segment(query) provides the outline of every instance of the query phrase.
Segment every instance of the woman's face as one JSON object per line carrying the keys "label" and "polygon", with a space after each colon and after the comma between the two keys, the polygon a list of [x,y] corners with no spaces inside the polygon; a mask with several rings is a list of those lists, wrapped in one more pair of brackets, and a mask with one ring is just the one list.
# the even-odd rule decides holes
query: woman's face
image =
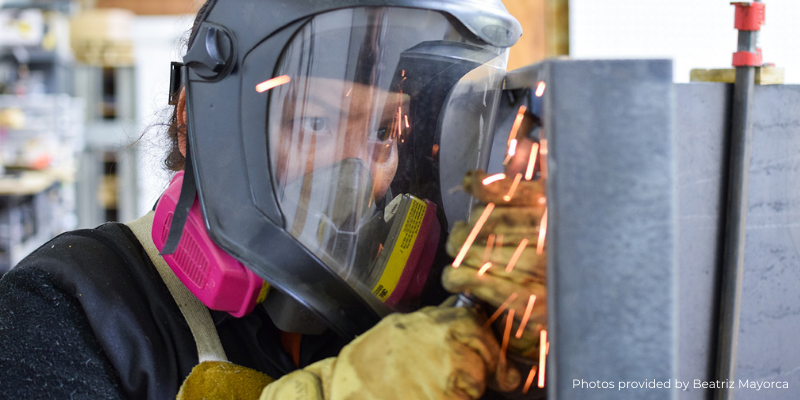
{"label": "woman's face", "polygon": [[381,198],[386,192],[395,174],[398,164],[397,141],[402,137],[404,126],[404,115],[407,108],[408,96],[383,90],[372,86],[323,78],[306,78],[299,81],[293,81],[271,101],[282,101],[283,107],[279,121],[271,126],[280,134],[270,136],[270,144],[275,158],[276,174],[279,184],[285,185],[310,174],[315,170],[325,168],[345,159],[358,159],[368,166],[372,179],[374,198]]}

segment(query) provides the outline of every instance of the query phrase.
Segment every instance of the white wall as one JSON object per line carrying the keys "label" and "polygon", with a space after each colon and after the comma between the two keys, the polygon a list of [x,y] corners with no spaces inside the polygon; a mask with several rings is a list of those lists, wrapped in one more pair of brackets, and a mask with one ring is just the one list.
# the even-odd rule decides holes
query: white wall
{"label": "white wall", "polygon": [[[737,31],[733,28],[734,7],[726,0],[570,0],[570,55],[575,58],[672,58],[674,62],[674,78],[676,82],[688,82],[690,70],[696,68],[731,68],[731,56],[736,51]],[[764,61],[785,69],[786,83],[800,83],[800,0],[766,0],[766,25],[761,29],[760,46],[763,50]]]}
{"label": "white wall", "polygon": [[151,209],[160,195],[166,188],[170,176],[162,163],[169,145],[166,139],[165,127],[155,125],[166,122],[168,116],[168,97],[170,62],[182,60],[183,46],[182,40],[192,25],[194,15],[179,16],[136,17],[133,27],[133,33],[135,48],[137,93],[137,119],[139,132],[146,131],[140,142],[138,177],[139,197],[138,201],[139,215],[143,215]]}

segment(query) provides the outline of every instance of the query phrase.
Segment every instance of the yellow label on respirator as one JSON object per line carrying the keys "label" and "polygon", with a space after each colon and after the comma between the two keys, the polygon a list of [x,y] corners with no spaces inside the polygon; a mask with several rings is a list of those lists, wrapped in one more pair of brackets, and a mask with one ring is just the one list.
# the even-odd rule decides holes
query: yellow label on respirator
{"label": "yellow label on respirator", "polygon": [[411,196],[407,196],[411,201],[404,216],[399,213],[393,218],[404,218],[400,232],[385,243],[383,251],[390,251],[389,256],[382,274],[378,282],[373,289],[372,293],[381,300],[385,302],[396,288],[399,281],[405,268],[421,227],[427,209],[427,205],[424,201]]}

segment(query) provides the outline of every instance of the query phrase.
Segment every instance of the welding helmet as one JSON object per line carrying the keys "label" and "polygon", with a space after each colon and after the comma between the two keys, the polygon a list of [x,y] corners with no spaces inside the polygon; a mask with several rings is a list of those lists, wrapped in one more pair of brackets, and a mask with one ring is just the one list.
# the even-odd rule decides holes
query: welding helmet
{"label": "welding helmet", "polygon": [[180,261],[197,266],[192,257],[179,255],[183,242],[195,242],[184,254],[220,251],[207,264],[229,263],[242,277],[236,289],[221,288],[220,279],[206,279],[205,288],[190,285],[193,276],[210,276],[214,273],[190,268],[178,275],[203,302],[204,291],[239,296],[232,308],[240,315],[248,312],[265,292],[262,280],[271,286],[263,305],[280,329],[313,334],[329,327],[345,338],[354,338],[390,312],[415,309],[431,277],[440,273],[432,263],[439,256],[449,224],[468,215],[469,199],[453,193],[466,171],[487,163],[492,120],[506,70],[507,50],[521,34],[520,27],[498,0],[417,0],[395,1],[249,0],[210,3],[194,31],[183,63],[175,66],[186,89],[187,127],[187,156],[185,173],[172,183],[178,188],[157,215],[153,237],[173,269],[181,270]]}

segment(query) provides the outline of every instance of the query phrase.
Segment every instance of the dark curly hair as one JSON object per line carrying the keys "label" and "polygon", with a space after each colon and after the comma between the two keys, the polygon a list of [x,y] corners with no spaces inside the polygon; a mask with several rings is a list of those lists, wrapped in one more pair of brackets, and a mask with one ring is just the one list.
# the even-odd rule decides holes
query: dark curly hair
{"label": "dark curly hair", "polygon": [[[175,105],[172,110],[167,125],[167,134],[170,143],[170,147],[167,155],[164,161],[164,166],[171,171],[179,171],[184,169],[185,163],[185,157],[181,153],[179,143],[179,136],[186,134],[186,126],[178,123],[177,112],[179,106]],[[191,29],[189,38],[186,42],[186,50],[193,40],[202,17],[208,8],[215,0],[207,0],[198,10]]]}

